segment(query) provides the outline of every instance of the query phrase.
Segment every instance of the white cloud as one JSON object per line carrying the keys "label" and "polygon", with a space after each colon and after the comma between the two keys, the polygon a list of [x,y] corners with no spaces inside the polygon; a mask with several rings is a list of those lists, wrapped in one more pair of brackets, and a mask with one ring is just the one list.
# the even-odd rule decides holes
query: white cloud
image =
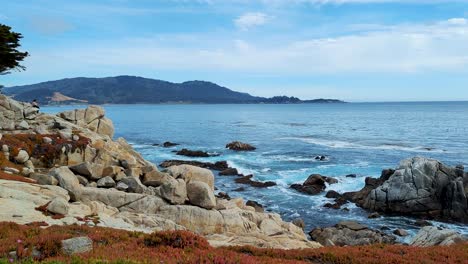
{"label": "white cloud", "polygon": [[464,18],[451,18],[453,19],[449,19],[446,21],[450,24],[455,25],[466,25],[468,24],[468,20]]}
{"label": "white cloud", "polygon": [[[227,72],[231,74],[248,74],[292,76],[296,75],[309,76],[317,74],[368,73],[406,73],[442,71],[468,71],[468,25],[453,24],[446,20],[429,25],[425,24],[404,25],[379,28],[364,34],[353,34],[331,38],[303,39],[294,39],[294,36],[286,36],[281,40],[259,43],[252,40],[240,40],[230,35],[221,35],[216,38],[204,36],[189,38],[182,38],[179,43],[162,41],[158,38],[146,39],[112,41],[97,43],[90,43],[88,47],[73,45],[60,48],[54,46],[47,52],[31,50],[31,63],[28,67],[28,72],[33,72],[35,68],[45,64],[58,68],[48,67],[49,71],[68,69],[70,63],[91,70],[101,71],[110,67],[122,69],[160,71],[200,71],[216,73]],[[36,61],[37,56],[43,56]]]}
{"label": "white cloud", "polygon": [[234,23],[239,29],[244,30],[248,30],[254,27],[260,26],[266,24],[270,18],[269,16],[264,13],[258,12],[250,12],[242,15],[236,19],[235,18]]}

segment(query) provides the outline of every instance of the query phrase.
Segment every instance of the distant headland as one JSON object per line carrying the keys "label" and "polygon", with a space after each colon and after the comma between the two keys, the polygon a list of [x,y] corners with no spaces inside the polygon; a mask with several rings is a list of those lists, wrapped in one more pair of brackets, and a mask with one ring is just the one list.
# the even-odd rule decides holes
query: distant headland
{"label": "distant headland", "polygon": [[302,100],[296,97],[278,96],[267,98],[234,91],[211,82],[203,81],[191,81],[180,83],[175,83],[159,80],[133,76],[116,76],[118,77],[92,78],[77,77],[28,85],[9,87],[3,89],[3,93],[21,101],[29,101],[36,99],[42,104],[46,105],[65,104],[166,104],[171,103],[178,104],[291,104],[324,103],[345,103],[344,101],[333,99]]}

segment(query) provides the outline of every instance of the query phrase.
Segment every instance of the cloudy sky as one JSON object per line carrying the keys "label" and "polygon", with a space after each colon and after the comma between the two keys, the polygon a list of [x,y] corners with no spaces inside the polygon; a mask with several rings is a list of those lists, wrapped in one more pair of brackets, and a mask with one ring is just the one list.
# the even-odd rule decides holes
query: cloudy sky
{"label": "cloudy sky", "polygon": [[99,1],[26,0],[22,1],[4,1],[0,10],[0,22],[12,26],[14,30],[23,34],[23,48],[32,54],[26,61],[27,70],[0,77],[0,83],[7,86],[27,84],[70,77],[100,77],[122,75],[134,75],[177,82],[192,80],[208,80],[235,90],[262,96],[291,95],[306,99],[322,97],[356,101],[395,101],[468,100],[468,0],[194,0],[125,0]]}

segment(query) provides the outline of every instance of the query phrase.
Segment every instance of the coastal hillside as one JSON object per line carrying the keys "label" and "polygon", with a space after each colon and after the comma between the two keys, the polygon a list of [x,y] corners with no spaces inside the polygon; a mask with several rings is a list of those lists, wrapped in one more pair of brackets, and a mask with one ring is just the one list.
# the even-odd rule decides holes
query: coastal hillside
{"label": "coastal hillside", "polygon": [[295,97],[279,96],[268,98],[258,97],[245,93],[237,92],[210,82],[202,81],[191,81],[180,83],[175,83],[164,81],[132,76],[116,76],[118,77],[96,78],[74,78],[51,81],[36,84],[4,88],[3,92],[21,101],[29,101],[36,99],[42,104],[62,104],[79,103],[102,104],[142,104],[179,103],[276,103],[335,103],[341,101],[330,99],[322,99],[303,101]]}

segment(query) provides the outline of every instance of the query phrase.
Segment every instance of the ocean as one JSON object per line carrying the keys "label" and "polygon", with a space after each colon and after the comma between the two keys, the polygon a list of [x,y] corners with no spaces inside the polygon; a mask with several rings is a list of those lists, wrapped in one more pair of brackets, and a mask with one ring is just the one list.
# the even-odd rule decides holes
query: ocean
{"label": "ocean", "polygon": [[[246,191],[239,192],[233,191],[242,186],[234,182],[235,177],[215,175],[217,188],[233,197],[242,197],[246,200],[254,200],[264,205],[268,211],[279,213],[286,221],[301,217],[306,223],[306,233],[313,228],[331,226],[343,220],[354,220],[374,228],[388,227],[390,232],[397,228],[403,228],[413,234],[418,231],[413,219],[405,217],[384,217],[376,219],[367,219],[368,213],[352,204],[345,205],[350,211],[327,209],[322,205],[333,200],[324,197],[325,193],[315,196],[300,194],[288,186],[294,183],[301,183],[311,174],[316,173],[337,178],[339,183],[328,186],[327,190],[343,192],[360,190],[364,185],[364,179],[369,176],[379,177],[382,169],[396,167],[401,160],[415,156],[423,156],[437,159],[449,165],[468,165],[468,102],[425,102],[421,103],[370,103],[269,105],[265,104],[235,105],[105,105],[106,115],[113,120],[116,129],[115,138],[123,137],[148,160],[157,164],[170,159],[191,159],[177,155],[172,151],[183,148],[221,154],[216,157],[192,159],[203,161],[213,161],[224,160],[244,174],[253,174],[255,180],[277,182],[277,186],[261,189],[243,185]],[[225,149],[226,144],[235,140],[250,143],[258,148],[253,152],[235,152]],[[45,112],[53,113],[86,106],[50,106],[40,109]],[[432,222],[437,225],[455,229],[468,235],[468,225]],[[155,145],[167,141],[179,143],[178,147],[164,148]],[[327,161],[314,160],[317,155],[327,156]],[[347,178],[347,174],[356,174],[357,178]]]}

